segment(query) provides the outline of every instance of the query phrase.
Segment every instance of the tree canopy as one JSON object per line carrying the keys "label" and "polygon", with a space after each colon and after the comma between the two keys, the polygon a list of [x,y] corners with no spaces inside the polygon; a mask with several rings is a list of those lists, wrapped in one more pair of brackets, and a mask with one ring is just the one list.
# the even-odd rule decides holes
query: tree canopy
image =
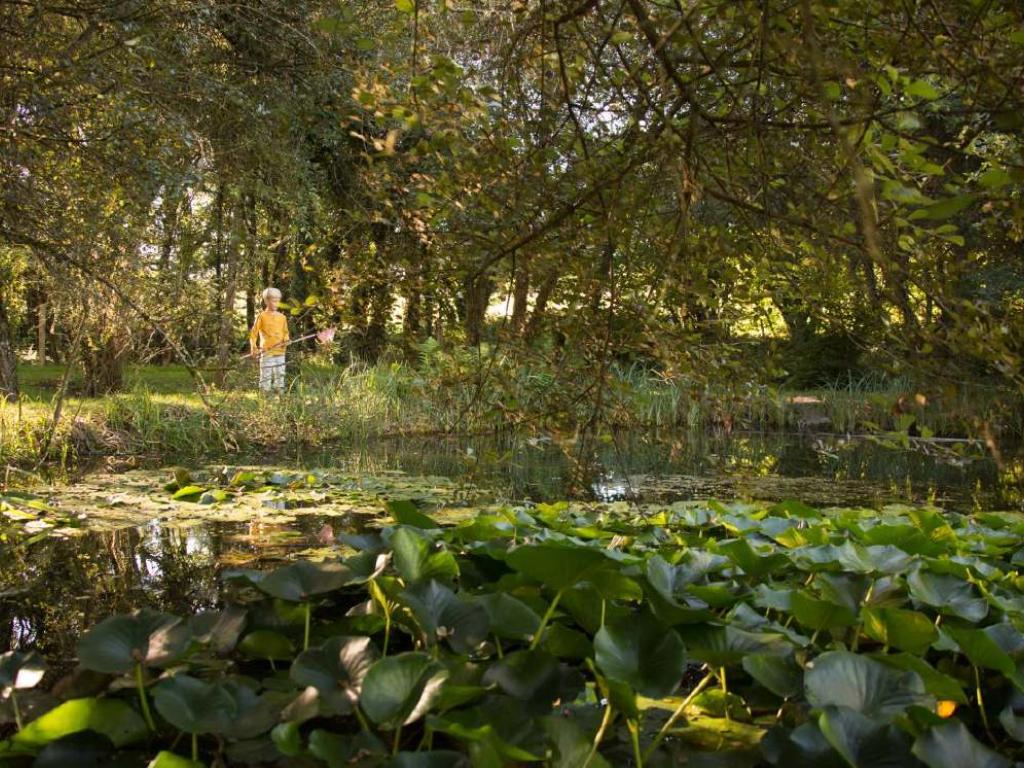
{"label": "tree canopy", "polygon": [[274,283],[306,308],[301,324],[339,323],[346,331],[345,355],[371,361],[385,354],[414,354],[423,342],[507,349],[521,361],[558,359],[565,386],[598,401],[609,362],[624,359],[671,374],[813,382],[866,364],[891,372],[912,370],[950,382],[979,377],[1016,391],[1023,387],[1024,282],[1021,130],[1024,112],[1024,9],[1009,0],[784,0],[361,0],[357,2],[178,0],[0,0],[0,174],[0,260],[6,273],[0,303],[0,384],[16,391],[11,359],[31,343],[33,315],[45,304],[100,391],[117,386],[117,362],[129,356],[226,360],[241,339],[236,300],[245,295],[250,320],[262,285]]}

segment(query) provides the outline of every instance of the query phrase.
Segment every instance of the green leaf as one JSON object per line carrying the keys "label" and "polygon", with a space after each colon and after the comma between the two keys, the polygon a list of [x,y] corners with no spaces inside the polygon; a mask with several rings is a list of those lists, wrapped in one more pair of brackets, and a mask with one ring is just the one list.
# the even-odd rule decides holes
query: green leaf
{"label": "green leaf", "polygon": [[287,757],[296,757],[302,754],[304,750],[299,724],[295,722],[284,722],[276,725],[271,732],[271,739],[278,752]]}
{"label": "green leaf", "polygon": [[286,636],[276,631],[263,629],[253,631],[245,636],[238,646],[238,650],[248,657],[270,660],[289,660],[293,658],[295,650],[293,642]]}
{"label": "green leaf", "polygon": [[907,581],[911,597],[926,605],[936,608],[943,613],[954,615],[974,623],[981,621],[988,614],[989,606],[985,599],[977,596],[972,585],[961,578],[951,575],[933,573],[919,568],[908,574]]}
{"label": "green leaf", "polygon": [[938,637],[938,631],[928,617],[920,612],[892,607],[881,607],[865,606],[861,612],[864,633],[871,638],[891,647],[910,652],[923,655],[927,649]]}
{"label": "green leaf", "polygon": [[428,516],[419,511],[415,503],[410,500],[387,500],[385,506],[397,523],[424,529],[436,529],[440,527],[438,523]]}
{"label": "green leaf", "polygon": [[419,625],[432,644],[443,638],[456,653],[468,654],[476,650],[487,637],[489,629],[489,622],[486,610],[478,604],[464,600],[435,579],[428,582],[415,584],[399,594],[399,600],[410,608]]}
{"label": "green leaf", "polygon": [[200,498],[206,489],[200,486],[192,485],[186,485],[175,492],[172,497],[175,500],[181,500],[194,501]]}
{"label": "green leaf", "polygon": [[926,691],[937,699],[954,701],[959,704],[966,704],[968,700],[963,690],[961,683],[956,679],[940,672],[919,656],[908,653],[898,654],[873,654],[872,658],[894,668],[917,673],[922,680]]}
{"label": "green leaf", "polygon": [[225,686],[217,683],[208,683],[185,674],[180,674],[160,681],[153,689],[153,696],[156,709],[165,720],[179,730],[191,734],[224,733],[239,714],[235,698]]}
{"label": "green leaf", "polygon": [[399,752],[391,761],[388,768],[471,768],[470,760],[465,754],[448,750],[438,750],[423,752]]}
{"label": "green leaf", "polygon": [[147,768],[204,768],[204,764],[178,755],[172,752],[166,751],[162,751],[149,763]]}
{"label": "green leaf", "polygon": [[910,737],[891,723],[882,723],[847,707],[825,707],[819,718],[819,726],[824,736],[851,768],[904,768],[913,763],[910,753],[911,743]]}
{"label": "green leaf", "polygon": [[819,656],[809,663],[804,675],[805,691],[808,702],[814,707],[841,706],[850,708],[865,715],[887,718],[900,714],[909,706],[922,706],[933,708],[935,700],[926,693],[922,679],[914,672],[898,672],[870,658],[845,651],[830,651]]}
{"label": "green leaf", "polygon": [[791,599],[791,608],[793,616],[803,625],[814,630],[830,629],[846,627],[855,623],[855,614],[849,607],[825,600],[818,599],[801,590],[793,593]]}
{"label": "green leaf", "polygon": [[91,730],[106,736],[117,748],[141,741],[147,737],[148,729],[141,716],[132,707],[118,699],[79,698],[66,701],[28,724],[11,738],[12,745],[20,750],[36,752],[52,741],[80,731]]}
{"label": "green leaf", "polygon": [[699,624],[679,628],[679,633],[689,655],[715,668],[739,663],[749,654],[768,652],[769,653],[784,654],[792,652],[792,647],[782,636],[777,634],[752,632],[735,626],[718,626],[707,624]]}
{"label": "green leaf", "polygon": [[373,756],[381,756],[387,754],[387,746],[369,731],[361,731],[354,735],[339,735],[318,728],[310,733],[307,746],[311,755],[327,763],[328,768],[350,768],[355,765],[357,759],[366,761],[370,765]]}
{"label": "green leaf", "polygon": [[979,184],[986,189],[998,189],[1012,183],[1012,178],[1009,172],[1002,168],[991,168],[982,174],[978,179]]}
{"label": "green leaf", "polygon": [[777,696],[784,698],[791,698],[799,694],[803,688],[803,670],[796,662],[792,654],[784,655],[767,652],[757,652],[742,657],[742,668],[755,680]]}
{"label": "green leaf", "polygon": [[321,701],[325,703],[335,715],[344,715],[349,713],[358,700],[366,674],[376,659],[376,652],[369,637],[332,637],[319,647],[309,649],[300,654],[293,663],[290,670],[290,678],[301,687],[311,686],[319,692]]}
{"label": "green leaf", "polygon": [[551,768],[612,768],[607,760],[599,753],[590,756],[592,740],[579,724],[570,719],[556,716],[550,716],[543,719],[543,726],[554,746],[554,754],[550,764]]}
{"label": "green leaf", "polygon": [[423,580],[436,579],[450,583],[459,575],[459,569],[453,554],[439,544],[437,549],[433,542],[419,533],[415,529],[403,527],[394,531],[389,543],[393,550],[393,564],[396,570],[407,583],[412,584]]}
{"label": "green leaf", "polygon": [[1014,683],[1019,689],[1024,690],[1024,676],[1019,672],[1015,658],[1022,650],[1020,633],[1009,624],[996,624],[983,629],[963,628],[948,626],[943,629],[957,644],[970,661],[977,666],[998,671]]}
{"label": "green leaf", "polygon": [[363,583],[369,578],[361,569],[343,560],[330,560],[319,562],[302,560],[277,568],[264,575],[250,578],[258,589],[271,596],[291,602],[304,602],[313,596],[337,590],[346,585]]}
{"label": "green leaf", "polygon": [[938,90],[931,84],[924,80],[916,80],[906,85],[904,90],[909,95],[929,100],[933,100],[939,98],[940,94]]}
{"label": "green leaf", "polygon": [[599,569],[611,567],[612,563],[601,550],[580,546],[573,547],[554,544],[521,545],[510,552],[507,558],[508,566],[556,590],[567,588],[585,579],[592,573]]}
{"label": "green leaf", "polygon": [[412,14],[415,10],[416,4],[416,0],[395,0],[395,6],[399,12]]}
{"label": "green leaf", "polygon": [[925,213],[926,218],[934,220],[944,220],[954,216],[969,206],[974,202],[974,196],[970,194],[962,194],[954,197],[947,198],[932,204],[922,209]]}
{"label": "green leaf", "polygon": [[539,627],[540,618],[534,610],[518,599],[504,592],[496,592],[477,596],[473,599],[486,610],[488,615],[491,632],[502,638],[523,640],[531,639]]}
{"label": "green leaf", "polygon": [[737,539],[719,545],[719,551],[726,556],[742,569],[744,573],[758,579],[789,564],[789,559],[785,554],[774,552],[763,554],[757,551],[744,539]]}
{"label": "green leaf", "polygon": [[992,751],[975,739],[960,721],[955,720],[933,727],[917,738],[912,749],[913,754],[930,768],[1004,768],[1010,768],[1010,761]]}
{"label": "green leaf", "polygon": [[666,628],[648,613],[642,613],[616,622],[607,624],[599,630],[594,639],[595,658],[597,665],[609,678],[626,683],[639,693],[654,698],[661,698],[668,695],[678,687],[685,665],[683,642],[676,631]]}
{"label": "green leaf", "polygon": [[482,680],[485,685],[495,684],[506,694],[521,702],[529,711],[544,712],[550,711],[553,701],[568,695],[562,668],[557,660],[546,652],[538,650],[519,650],[505,655],[503,659],[492,665],[486,672]]}
{"label": "green leaf", "polygon": [[145,666],[165,666],[176,660],[184,651],[190,640],[190,630],[178,617],[146,609],[142,609],[130,615],[111,616],[88,631],[78,642],[79,662],[88,669],[109,674],[124,674],[132,671],[138,661]]}
{"label": "green leaf", "polygon": [[363,681],[361,707],[372,721],[386,728],[392,729],[419,719],[429,710],[448,674],[445,668],[426,654],[417,652],[407,652],[379,659],[368,671]]}

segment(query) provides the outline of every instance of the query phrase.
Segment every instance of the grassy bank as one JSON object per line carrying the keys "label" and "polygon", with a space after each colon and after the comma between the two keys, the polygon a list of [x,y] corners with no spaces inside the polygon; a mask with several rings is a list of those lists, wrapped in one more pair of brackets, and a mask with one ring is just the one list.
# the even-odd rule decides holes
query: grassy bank
{"label": "grassy bank", "polygon": [[[22,370],[23,395],[19,401],[0,405],[0,466],[19,468],[70,467],[101,457],[181,461],[216,458],[238,452],[278,447],[356,441],[394,435],[492,431],[514,428],[526,431],[565,430],[588,419],[593,398],[578,396],[552,373],[497,361],[484,377],[464,364],[441,366],[433,359],[417,365],[395,362],[366,366],[338,367],[308,362],[297,367],[284,397],[264,398],[253,391],[246,372],[240,372],[225,390],[211,390],[201,398],[188,371],[180,366],[139,366],[128,370],[128,391],[97,399],[76,396],[77,383],[72,379],[57,423],[53,417],[62,370],[54,366],[25,366]],[[638,368],[614,369],[602,401],[604,425],[615,428],[712,430],[770,429],[835,432],[906,431],[912,423],[923,434],[964,437],[980,435],[986,422],[1007,436],[1019,436],[1024,428],[1020,406],[979,385],[920,399],[910,381],[856,380],[813,391],[793,392],[762,386],[724,387],[683,379],[669,380]]]}

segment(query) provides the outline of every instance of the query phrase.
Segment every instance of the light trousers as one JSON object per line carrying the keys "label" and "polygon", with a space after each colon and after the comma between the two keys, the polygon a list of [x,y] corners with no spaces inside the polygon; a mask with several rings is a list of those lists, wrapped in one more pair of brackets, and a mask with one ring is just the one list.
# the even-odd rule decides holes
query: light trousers
{"label": "light trousers", "polygon": [[261,391],[268,392],[274,390],[283,391],[285,385],[286,357],[282,355],[264,356],[260,358],[260,369],[259,386]]}

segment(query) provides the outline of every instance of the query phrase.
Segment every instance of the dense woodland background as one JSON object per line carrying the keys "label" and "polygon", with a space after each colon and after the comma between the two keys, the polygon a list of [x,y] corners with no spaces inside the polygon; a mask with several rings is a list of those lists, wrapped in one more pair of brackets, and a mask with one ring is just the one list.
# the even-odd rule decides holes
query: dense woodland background
{"label": "dense woodland background", "polygon": [[83,370],[84,393],[100,394],[122,388],[128,362],[182,362],[217,384],[240,352],[263,285],[279,285],[294,308],[293,334],[336,323],[342,332],[333,362],[421,361],[449,354],[469,379],[512,391],[502,407],[515,413],[524,370],[554,383],[546,410],[581,404],[598,421],[624,366],[667,380],[811,387],[850,377],[906,377],[928,398],[971,382],[1015,398],[1024,388],[1024,215],[1021,129],[1024,124],[1024,8],[1014,0],[365,0],[346,2],[309,0],[0,0],[0,389],[18,394],[17,358],[33,356],[42,315],[51,359]]}

